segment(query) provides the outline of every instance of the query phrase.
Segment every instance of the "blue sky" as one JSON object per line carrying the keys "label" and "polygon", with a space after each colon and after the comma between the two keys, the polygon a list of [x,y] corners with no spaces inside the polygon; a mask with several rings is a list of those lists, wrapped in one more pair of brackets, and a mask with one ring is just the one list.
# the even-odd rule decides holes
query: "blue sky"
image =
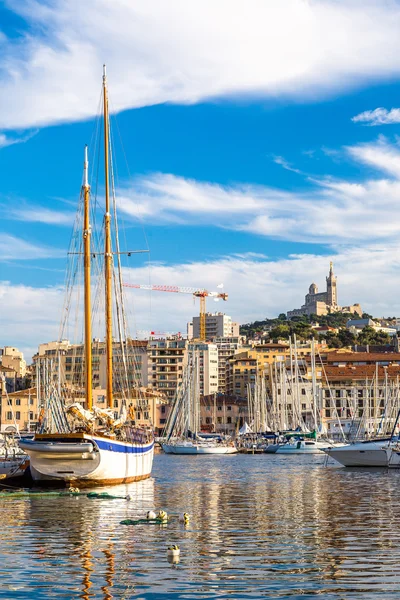
{"label": "blue sky", "polygon": [[[264,318],[300,306],[311,280],[322,286],[331,258],[338,274],[339,303],[361,302],[364,309],[377,315],[400,314],[397,289],[399,280],[400,123],[400,74],[398,28],[400,21],[400,3],[283,0],[266,3],[260,0],[202,1],[137,2],[132,8],[118,0],[75,2],[21,0],[18,4],[4,1],[0,7],[0,44],[2,48],[0,115],[0,296],[2,300],[2,345],[15,344],[30,354],[40,342],[57,338],[62,303],[66,254],[81,183],[83,146],[92,140],[101,88],[102,63],[107,61],[118,174],[117,190],[128,249],[150,247],[151,267],[145,255],[131,258],[124,273],[127,281],[213,288],[223,281],[230,298],[223,309],[241,322]],[[132,331],[184,331],[186,322],[197,310],[190,297],[134,291],[128,293]]]}

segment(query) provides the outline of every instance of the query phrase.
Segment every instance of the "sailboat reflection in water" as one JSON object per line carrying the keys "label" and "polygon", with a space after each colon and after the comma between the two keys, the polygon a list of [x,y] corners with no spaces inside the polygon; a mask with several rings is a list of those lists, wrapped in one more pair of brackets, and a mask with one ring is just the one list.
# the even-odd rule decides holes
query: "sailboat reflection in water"
{"label": "sailboat reflection in water", "polygon": [[[113,381],[113,326],[112,307],[115,299],[120,340],[120,353],[118,357],[125,367],[127,388],[129,394],[128,363],[126,353],[129,349],[128,343],[123,341],[124,333],[121,326],[125,321],[123,305],[121,267],[116,216],[115,198],[113,193],[114,207],[110,206],[109,180],[110,154],[107,79],[104,67],[103,80],[103,99],[105,180],[104,250],[94,255],[91,244],[90,201],[90,187],[88,181],[88,169],[87,148],[85,148],[84,177],[82,192],[83,227],[80,251],[74,254],[83,254],[84,294],[84,312],[85,392],[86,408],[74,400],[71,389],[62,389],[60,383],[54,384],[54,377],[48,377],[45,401],[45,415],[39,431],[32,440],[25,440],[19,444],[30,456],[32,477],[38,481],[74,482],[81,485],[112,484],[142,480],[150,476],[152,467],[154,447],[153,433],[149,430],[132,426],[127,421],[126,400],[124,396],[119,416],[114,414]],[[105,326],[106,394],[108,409],[100,408],[93,405],[92,377],[92,335],[91,280],[92,260],[98,254],[104,256]],[[116,254],[118,258],[118,270],[114,272],[114,254],[112,246],[111,219],[112,208],[114,217]]]}

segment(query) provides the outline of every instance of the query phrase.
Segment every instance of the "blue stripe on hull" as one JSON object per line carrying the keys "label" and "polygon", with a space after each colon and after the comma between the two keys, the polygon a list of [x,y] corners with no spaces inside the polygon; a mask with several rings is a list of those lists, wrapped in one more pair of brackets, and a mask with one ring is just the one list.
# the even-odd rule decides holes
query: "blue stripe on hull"
{"label": "blue stripe on hull", "polygon": [[99,449],[111,451],[119,453],[132,454],[141,454],[146,453],[152,450],[154,446],[154,442],[151,443],[144,446],[138,445],[120,443],[116,443],[109,440],[101,439],[93,437],[93,441],[95,442]]}

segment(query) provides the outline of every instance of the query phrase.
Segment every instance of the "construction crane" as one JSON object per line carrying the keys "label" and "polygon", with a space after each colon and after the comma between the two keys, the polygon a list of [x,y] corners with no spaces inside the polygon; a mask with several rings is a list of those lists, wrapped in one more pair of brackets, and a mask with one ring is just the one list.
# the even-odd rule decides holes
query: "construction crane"
{"label": "construction crane", "polygon": [[[200,341],[206,341],[206,297],[212,297],[217,301],[221,299],[225,301],[228,299],[228,294],[223,292],[211,292],[205,289],[186,287],[162,285],[156,285],[134,284],[124,283],[123,285],[126,287],[138,289],[144,289],[148,290],[175,293],[181,293],[190,294],[200,299],[200,325],[199,329],[200,337],[199,335]],[[219,288],[224,287],[220,283]]]}

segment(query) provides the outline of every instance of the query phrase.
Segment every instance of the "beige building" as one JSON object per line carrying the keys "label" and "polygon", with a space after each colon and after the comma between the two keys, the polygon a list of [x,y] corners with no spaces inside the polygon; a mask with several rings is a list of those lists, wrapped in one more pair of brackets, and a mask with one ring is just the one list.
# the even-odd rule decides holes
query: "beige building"
{"label": "beige building", "polygon": [[36,390],[32,388],[24,390],[10,393],[1,397],[0,428],[1,431],[34,431],[39,417],[39,412],[37,402]]}
{"label": "beige building", "polygon": [[[254,387],[257,375],[265,374],[266,379],[269,380],[270,376],[270,370],[274,364],[283,362],[290,356],[289,345],[283,344],[270,344],[257,345],[251,348],[243,349],[239,350],[235,355],[228,359],[226,367],[226,393],[231,396],[239,396],[243,398],[247,397],[248,386]],[[300,351],[305,352],[305,348]]]}
{"label": "beige building", "polygon": [[221,433],[229,435],[236,433],[248,418],[248,409],[247,400],[223,395],[216,395],[218,396],[205,397],[201,403],[200,412],[200,428],[202,432]]}
{"label": "beige building", "polygon": [[309,316],[314,314],[318,316],[336,312],[343,312],[357,314],[361,316],[362,312],[361,306],[357,304],[342,307],[338,305],[337,292],[337,278],[334,274],[333,269],[333,264],[331,261],[329,274],[326,278],[326,292],[318,292],[318,286],[314,283],[310,284],[309,292],[305,297],[305,304],[299,309],[295,309],[287,313],[288,319],[298,316],[306,315]]}
{"label": "beige building", "polygon": [[[231,317],[221,312],[213,313],[209,312],[205,314],[206,336],[206,341],[214,341],[215,338],[228,337],[239,337],[239,323],[233,322]],[[189,340],[200,338],[200,317],[193,317],[192,322],[187,324],[187,332]]]}
{"label": "beige building", "polygon": [[26,362],[24,359],[23,353],[18,350],[16,347],[6,346],[0,349],[0,364],[5,367],[11,368],[15,371],[18,378],[23,378],[26,374]]}

